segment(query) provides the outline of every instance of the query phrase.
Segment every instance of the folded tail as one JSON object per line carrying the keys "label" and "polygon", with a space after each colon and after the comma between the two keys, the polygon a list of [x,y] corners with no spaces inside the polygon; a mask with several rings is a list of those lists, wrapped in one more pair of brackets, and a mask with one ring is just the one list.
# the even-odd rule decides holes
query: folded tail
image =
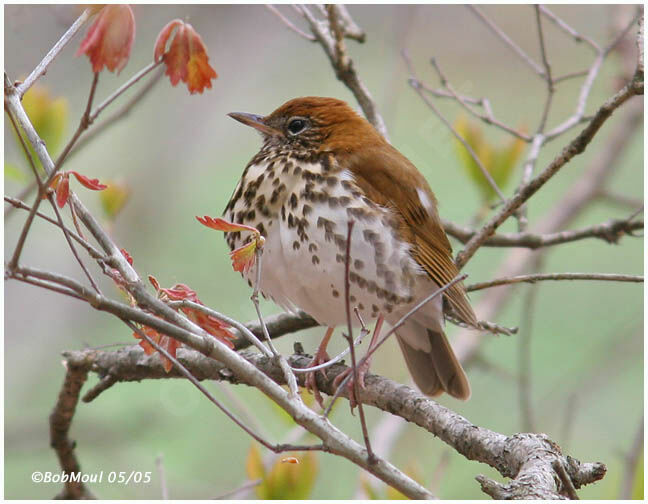
{"label": "folded tail", "polygon": [[471,392],[468,379],[445,335],[441,329],[429,329],[413,320],[409,320],[397,332],[397,338],[412,378],[420,390],[427,395],[436,396],[446,392],[456,398],[466,401],[470,396]]}

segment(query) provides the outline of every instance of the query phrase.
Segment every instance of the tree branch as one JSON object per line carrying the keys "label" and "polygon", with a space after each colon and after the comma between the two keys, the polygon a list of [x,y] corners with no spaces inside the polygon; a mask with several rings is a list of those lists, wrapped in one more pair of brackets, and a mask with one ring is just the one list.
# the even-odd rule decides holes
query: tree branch
{"label": "tree branch", "polygon": [[634,80],[627,84],[618,92],[604,103],[599,109],[592,120],[584,130],[562,150],[560,154],[538,175],[520,188],[512,198],[506,202],[503,208],[484,225],[469,241],[464,248],[457,256],[456,262],[459,268],[464,266],[488,237],[521,205],[540,189],[544,184],[575,156],[583,152],[604,123],[618,107],[630,98],[639,94],[643,94],[643,80],[640,84]]}
{"label": "tree branch", "polygon": [[[557,460],[565,468],[574,487],[579,488],[602,478],[607,470],[602,463],[581,463],[561,453],[560,448],[543,434],[518,434],[507,436],[474,425],[466,419],[410,388],[374,374],[367,374],[365,382],[366,388],[359,391],[360,399],[365,404],[399,416],[429,431],[470,460],[482,462],[496,469],[504,476],[513,480],[506,486],[515,488],[519,499],[542,495],[546,498],[561,498],[561,492],[553,465]],[[80,366],[101,376],[109,372],[119,381],[139,381],[145,379],[181,378],[179,371],[173,370],[167,375],[158,356],[146,357],[140,347],[128,347],[113,352],[79,351],[68,351],[63,354],[68,363]],[[198,379],[224,380],[233,383],[243,383],[224,363],[209,359],[192,350],[178,349],[178,359]],[[279,365],[270,358],[253,352],[241,352],[241,356],[277,383],[284,383],[284,375]],[[326,378],[318,372],[317,379],[319,389],[331,396],[335,392],[334,379],[349,368],[337,363],[328,370]],[[290,366],[305,368],[310,364],[310,356],[294,355],[289,358]],[[305,376],[300,374],[298,378],[300,386],[304,386]],[[341,394],[348,399],[350,391],[344,390]]]}

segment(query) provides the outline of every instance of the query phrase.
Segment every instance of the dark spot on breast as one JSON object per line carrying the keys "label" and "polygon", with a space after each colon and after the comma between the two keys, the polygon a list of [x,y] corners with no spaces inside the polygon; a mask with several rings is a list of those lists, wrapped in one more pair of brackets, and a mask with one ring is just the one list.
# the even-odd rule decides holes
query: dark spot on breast
{"label": "dark spot on breast", "polygon": [[339,198],[339,202],[341,206],[346,207],[350,204],[351,200],[351,198],[347,196],[342,196],[340,197]]}
{"label": "dark spot on breast", "polygon": [[341,254],[336,254],[336,262],[340,263],[344,263],[345,261],[345,257]]}
{"label": "dark spot on breast", "polygon": [[320,263],[320,260],[318,256],[314,255],[312,257],[312,261],[313,265],[316,265]]}
{"label": "dark spot on breast", "polygon": [[299,241],[294,241],[292,245],[294,251],[295,250],[299,250],[300,246],[300,245]]}
{"label": "dark spot on breast", "polygon": [[352,181],[348,180],[342,180],[341,184],[344,189],[351,190],[354,188],[354,185]]}
{"label": "dark spot on breast", "polygon": [[333,297],[338,298],[339,296],[339,292],[337,290],[333,290],[332,293]]}
{"label": "dark spot on breast", "polygon": [[308,249],[311,253],[315,251],[317,251],[318,248],[316,244],[314,243],[310,243]]}
{"label": "dark spot on breast", "polygon": [[310,205],[304,204],[302,210],[304,216],[305,216],[309,215],[312,211],[312,207]]}
{"label": "dark spot on breast", "polygon": [[248,220],[254,220],[256,215],[254,208],[247,213],[247,216],[246,216]]}
{"label": "dark spot on breast", "polygon": [[256,199],[255,204],[256,208],[260,210],[261,209],[262,209],[265,204],[265,196],[263,195],[261,195]]}
{"label": "dark spot on breast", "polygon": [[356,259],[353,264],[354,264],[354,267],[359,270],[363,268],[364,264],[362,260]]}
{"label": "dark spot on breast", "polygon": [[352,295],[349,298],[350,302],[353,303],[357,301],[356,297]]}
{"label": "dark spot on breast", "polygon": [[266,234],[266,231],[263,223],[261,222],[260,222],[256,224],[256,228],[265,238]]}
{"label": "dark spot on breast", "polygon": [[298,203],[296,194],[294,193],[292,193],[290,197],[290,205],[292,209],[294,209],[296,208]]}
{"label": "dark spot on breast", "polygon": [[298,164],[295,168],[293,172],[295,176],[301,175],[300,174],[302,170],[302,169]]}

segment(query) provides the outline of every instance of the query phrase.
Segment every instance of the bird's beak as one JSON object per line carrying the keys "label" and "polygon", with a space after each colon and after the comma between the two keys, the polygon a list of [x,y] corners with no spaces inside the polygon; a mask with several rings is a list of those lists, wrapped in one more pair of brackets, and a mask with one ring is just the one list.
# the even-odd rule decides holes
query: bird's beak
{"label": "bird's beak", "polygon": [[244,113],[232,112],[227,115],[240,122],[246,125],[254,128],[265,135],[276,136],[281,134],[281,132],[269,126],[264,122],[264,117],[257,115],[248,113]]}

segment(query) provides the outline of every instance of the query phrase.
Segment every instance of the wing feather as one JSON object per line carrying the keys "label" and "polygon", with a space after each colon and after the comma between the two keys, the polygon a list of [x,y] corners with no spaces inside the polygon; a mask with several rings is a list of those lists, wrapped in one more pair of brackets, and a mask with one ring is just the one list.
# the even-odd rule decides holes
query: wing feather
{"label": "wing feather", "polygon": [[[401,220],[399,230],[404,239],[412,243],[412,256],[435,282],[442,286],[448,283],[458,275],[459,271],[453,260],[452,249],[438,215],[436,200],[426,180],[409,160],[388,144],[383,142],[372,149],[365,149],[349,156],[348,160],[357,186],[374,202],[394,209]],[[460,319],[468,325],[477,326],[477,320],[468,300],[463,282],[458,282],[445,292],[445,296]],[[426,201],[421,201],[421,190]]]}

